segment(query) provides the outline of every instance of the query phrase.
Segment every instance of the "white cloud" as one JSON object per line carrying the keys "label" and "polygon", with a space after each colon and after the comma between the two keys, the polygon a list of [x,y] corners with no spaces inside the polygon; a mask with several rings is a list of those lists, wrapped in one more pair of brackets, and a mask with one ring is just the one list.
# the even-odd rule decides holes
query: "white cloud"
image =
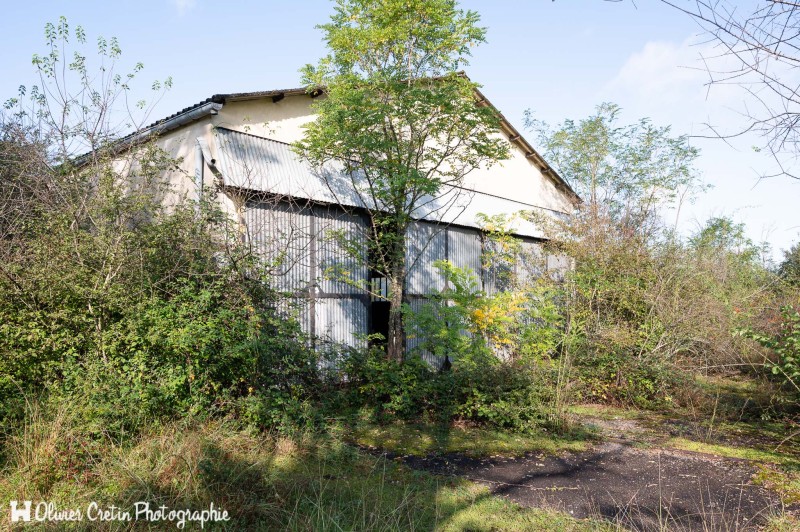
{"label": "white cloud", "polygon": [[[692,37],[680,42],[649,42],[628,57],[611,80],[600,89],[600,97],[604,100],[619,103],[625,112],[621,122],[627,123],[642,117],[651,117],[656,125],[673,125],[673,134],[714,135],[707,125],[712,124],[716,131],[726,134],[740,131],[750,123],[742,114],[747,104],[752,104],[745,91],[735,84],[712,84],[709,89],[707,66],[719,72],[734,66],[729,58],[721,57],[709,43],[695,44],[697,39]],[[729,215],[747,224],[751,238],[759,241],[767,231],[775,248],[785,248],[798,238],[795,204],[800,184],[787,177],[778,177],[758,182],[758,175],[774,171],[775,161],[764,154],[755,153],[750,147],[763,144],[763,138],[751,135],[730,140],[733,147],[718,139],[692,138],[691,143],[702,150],[697,166],[714,188],[703,196],[693,205],[684,205],[681,216],[683,231],[690,231],[709,216]]]}
{"label": "white cloud", "polygon": [[174,4],[178,11],[179,15],[183,16],[196,7],[197,0],[172,0],[173,4]]}
{"label": "white cloud", "polygon": [[606,85],[605,90],[612,92],[621,91],[633,96],[652,98],[670,98],[678,93],[684,95],[688,92],[702,95],[702,85],[708,79],[698,56],[700,50],[690,45],[690,39],[682,43],[662,42],[647,42],[643,49],[630,56],[615,78]]}

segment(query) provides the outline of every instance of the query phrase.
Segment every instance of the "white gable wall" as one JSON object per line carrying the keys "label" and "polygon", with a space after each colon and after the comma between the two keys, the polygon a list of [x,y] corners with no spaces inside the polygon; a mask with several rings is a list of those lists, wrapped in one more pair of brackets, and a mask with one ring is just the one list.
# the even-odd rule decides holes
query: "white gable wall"
{"label": "white gable wall", "polygon": [[[569,198],[556,187],[555,183],[544,175],[534,162],[526,158],[524,153],[518,145],[510,141],[510,158],[488,167],[476,169],[468,175],[465,181],[466,188],[514,200],[531,206],[564,213],[572,213],[573,206]],[[288,96],[274,104],[270,98],[226,103],[217,115],[212,118],[212,125],[292,144],[303,137],[303,125],[313,120],[310,107],[314,100],[307,95]],[[507,139],[504,134],[497,134]]]}

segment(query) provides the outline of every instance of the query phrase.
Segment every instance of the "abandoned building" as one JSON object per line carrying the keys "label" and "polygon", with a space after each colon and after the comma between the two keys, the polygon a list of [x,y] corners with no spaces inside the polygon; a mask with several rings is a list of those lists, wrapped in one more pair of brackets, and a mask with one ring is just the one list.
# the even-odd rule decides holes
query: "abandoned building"
{"label": "abandoned building", "polygon": [[[158,135],[158,144],[181,163],[181,171],[173,174],[175,193],[198,199],[206,187],[218,187],[223,209],[239,220],[243,236],[257,254],[276,263],[275,287],[291,295],[299,311],[299,321],[306,332],[329,341],[355,347],[364,345],[366,334],[387,332],[389,302],[380,297],[386,282],[371,272],[367,258],[357,259],[342,251],[339,238],[329,238],[331,232],[357,240],[365,234],[367,219],[357,198],[344,188],[336,190],[292,150],[291,145],[303,137],[303,124],[313,120],[311,105],[317,94],[300,89],[270,91],[216,95],[157,122],[136,136]],[[487,168],[476,169],[468,175],[463,188],[451,190],[420,208],[407,237],[409,271],[406,290],[409,305],[416,309],[428,295],[444,288],[444,281],[432,263],[445,258],[460,267],[469,267],[479,274],[483,288],[488,294],[498,289],[490,272],[481,271],[485,242],[478,217],[529,211],[555,216],[569,216],[579,199],[572,189],[501,114],[501,132],[510,144],[510,158]],[[544,273],[563,270],[567,262],[558,256],[544,256],[541,247],[544,235],[534,223],[518,218],[511,231],[520,239],[523,249],[542,258]],[[348,272],[350,282],[325,275],[333,265]],[[487,105],[491,105],[480,92],[475,95]]]}

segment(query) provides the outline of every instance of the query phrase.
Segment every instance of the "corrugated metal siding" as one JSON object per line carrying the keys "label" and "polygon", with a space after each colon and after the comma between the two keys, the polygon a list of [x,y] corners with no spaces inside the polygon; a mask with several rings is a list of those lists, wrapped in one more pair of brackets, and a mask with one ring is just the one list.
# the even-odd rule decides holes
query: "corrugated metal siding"
{"label": "corrugated metal siding", "polygon": [[571,267],[571,260],[565,255],[547,255],[547,272],[554,280],[562,281],[566,273]]}
{"label": "corrugated metal siding", "polygon": [[[284,197],[299,198],[351,207],[376,208],[369,198],[367,181],[357,178],[353,179],[343,172],[340,165],[332,163],[321,169],[314,169],[293,152],[290,145],[262,137],[219,127],[215,129],[218,159],[217,166],[222,174],[226,185],[275,194]],[[412,214],[415,219],[479,228],[478,214],[492,215],[513,213],[521,211],[535,211],[548,216],[561,217],[564,213],[557,213],[511,199],[463,189],[444,186],[437,197],[423,196],[418,202],[418,207]],[[541,227],[528,220],[520,219],[515,222],[514,233],[524,236],[543,237]],[[354,191],[354,183],[365,192],[362,197]]]}
{"label": "corrugated metal siding", "polygon": [[[422,339],[413,335],[407,335],[406,342],[406,352],[409,353],[415,352],[419,354],[425,362],[435,369],[439,369],[444,361],[443,358],[435,355],[425,350],[418,349],[422,343]],[[409,306],[412,312],[417,313],[429,302],[426,298],[413,297],[408,299]]]}
{"label": "corrugated metal siding", "polygon": [[482,268],[482,244],[480,234],[477,230],[455,227],[451,227],[447,229],[448,244],[447,248],[448,254],[448,260],[458,267],[463,268],[469,268],[479,276]]}
{"label": "corrugated metal siding", "polygon": [[411,295],[423,295],[442,291],[445,285],[444,279],[433,265],[434,261],[446,259],[447,241],[446,227],[427,223],[413,222],[409,228],[406,236],[407,254],[406,264],[408,269],[407,282],[407,293]]}
{"label": "corrugated metal siding", "polygon": [[293,152],[290,145],[269,139],[218,127],[215,131],[219,160],[217,165],[224,177],[226,185],[275,194],[280,196],[313,200],[355,206],[362,206],[356,195],[346,187],[333,191],[328,185],[325,178]]}
{"label": "corrugated metal siding", "polygon": [[[484,291],[490,295],[496,294],[498,292],[511,289],[516,265],[500,260],[489,258],[484,261],[483,276]],[[500,244],[489,239],[485,238],[483,244],[484,253],[500,254]]]}
{"label": "corrugated metal siding", "polygon": [[356,348],[366,348],[365,338],[368,333],[367,307],[363,298],[320,298],[315,301],[316,336],[320,337],[333,343]]}
{"label": "corrugated metal siding", "polygon": [[516,267],[517,277],[519,283],[524,284],[528,283],[544,275],[546,271],[546,259],[542,249],[541,243],[534,241],[522,240],[520,243],[520,251],[518,255]]}
{"label": "corrugated metal siding", "polygon": [[[348,213],[336,207],[314,207],[313,211],[316,217],[317,235],[317,255],[319,263],[319,288],[321,294],[364,294],[368,274],[367,261],[367,225],[362,217]],[[353,256],[353,252],[359,252],[359,257]]]}
{"label": "corrugated metal siding", "polygon": [[288,292],[300,292],[308,289],[311,282],[311,214],[308,209],[283,202],[277,203],[249,203],[245,211],[245,220],[248,239],[254,252],[261,256],[273,274],[273,286],[276,290]]}
{"label": "corrugated metal siding", "polygon": [[365,225],[361,218],[334,207],[302,207],[283,202],[249,202],[245,211],[246,229],[253,251],[262,256],[273,272],[272,281],[274,289],[295,295],[281,303],[281,312],[298,320],[304,332],[331,342],[356,347],[364,347],[364,342],[355,336],[368,334],[368,321],[364,290],[345,282],[325,278],[325,269],[337,265],[349,271],[351,281],[363,285],[367,278],[366,260],[350,257],[342,248],[342,244],[333,234],[363,242]]}
{"label": "corrugated metal siding", "polygon": [[[349,279],[357,284],[368,279],[366,223],[360,216],[346,213],[341,206],[364,206],[360,198],[348,190],[351,184],[347,176],[320,175],[293,153],[289,145],[235,131],[217,128],[219,167],[227,185],[272,193],[286,200],[271,202],[249,202],[245,211],[249,242],[273,269],[273,282],[276,289],[292,294],[285,313],[297,317],[305,331],[332,342],[354,347],[364,347],[369,321],[369,304],[364,291],[351,283],[325,275],[333,269],[348,272]],[[483,269],[481,251],[485,245],[475,218],[478,212],[489,214],[508,213],[531,208],[512,200],[471,192],[464,194],[454,189],[443,193],[441,201],[432,201],[416,215],[426,220],[459,223],[470,228],[455,227],[420,221],[412,224],[407,235],[407,292],[412,309],[417,310],[427,303],[423,296],[442,291],[446,283],[433,264],[437,260],[448,259],[457,266],[470,268],[481,276],[484,290],[490,294],[508,287],[502,282],[502,268]],[[525,240],[517,273],[527,277],[541,273],[529,258],[542,255],[537,243]],[[560,278],[571,263],[563,257],[549,256],[546,260],[547,272]],[[361,258],[351,256],[344,249],[341,238],[364,245]],[[536,236],[540,231],[527,221],[515,230],[519,234]],[[291,203],[287,199],[302,202],[307,199],[336,205],[307,207]],[[438,368],[443,360],[425,353],[422,358]],[[419,344],[419,339],[408,338],[409,351]]]}

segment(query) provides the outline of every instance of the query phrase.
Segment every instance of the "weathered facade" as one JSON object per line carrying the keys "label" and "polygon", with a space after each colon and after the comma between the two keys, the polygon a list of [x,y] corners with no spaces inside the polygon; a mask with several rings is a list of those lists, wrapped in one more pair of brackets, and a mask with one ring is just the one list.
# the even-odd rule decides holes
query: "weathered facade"
{"label": "weathered facade", "polygon": [[[274,287],[290,295],[303,329],[322,339],[355,347],[364,345],[366,334],[379,331],[388,309],[379,295],[386,282],[371,275],[366,256],[356,257],[342,249],[342,240],[366,242],[368,220],[356,194],[308,166],[290,148],[303,135],[302,125],[313,119],[310,106],[314,97],[301,89],[279,91],[218,95],[154,124],[145,134],[159,132],[158,143],[182,164],[179,170],[170,175],[176,195],[198,199],[205,187],[218,186],[223,208],[241,222],[243,237],[261,257],[275,265]],[[482,271],[482,256],[488,243],[479,226],[478,213],[491,216],[529,210],[553,216],[568,216],[579,200],[573,191],[504,118],[501,133],[511,145],[511,159],[470,173],[463,188],[447,190],[440,198],[432,198],[414,214],[417,220],[407,235],[409,273],[406,290],[411,308],[419,307],[427,295],[444,289],[444,281],[432,264],[442,258],[480,273],[484,290],[490,293],[498,289],[492,272]],[[528,256],[541,256],[544,270],[561,270],[567,266],[559,257],[544,257],[541,245],[544,235],[535,224],[519,219],[513,229]],[[329,275],[333,270],[346,272],[346,277]],[[526,269],[525,275],[546,274]],[[490,106],[480,92],[475,96]]]}

